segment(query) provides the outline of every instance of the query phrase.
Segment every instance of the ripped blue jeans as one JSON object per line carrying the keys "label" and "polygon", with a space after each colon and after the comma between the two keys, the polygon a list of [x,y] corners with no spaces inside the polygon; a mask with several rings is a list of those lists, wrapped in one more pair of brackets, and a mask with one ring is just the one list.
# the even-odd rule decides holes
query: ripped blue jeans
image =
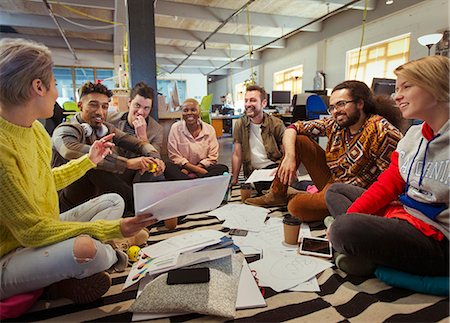
{"label": "ripped blue jeans", "polygon": [[[81,279],[110,268],[117,260],[116,254],[110,245],[104,244],[94,239],[90,239],[95,245],[96,252],[94,257],[87,259],[78,259],[74,254],[74,244],[76,240],[87,236],[81,235],[50,245],[37,248],[19,248],[0,258],[0,300],[14,295],[43,288],[59,281],[70,278]],[[111,220],[121,218],[124,208],[123,199],[117,194],[113,193],[99,196],[61,214],[61,221],[76,221],[85,222],[102,219]]]}

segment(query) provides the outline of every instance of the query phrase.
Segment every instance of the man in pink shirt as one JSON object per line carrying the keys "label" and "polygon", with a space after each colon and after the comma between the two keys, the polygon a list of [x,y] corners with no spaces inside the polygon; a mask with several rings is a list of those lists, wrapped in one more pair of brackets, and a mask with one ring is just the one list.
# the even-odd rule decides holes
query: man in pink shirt
{"label": "man in pink shirt", "polygon": [[219,145],[214,128],[210,125],[200,120],[200,110],[198,101],[194,99],[186,99],[182,106],[182,112],[183,120],[172,125],[168,138],[168,154],[171,162],[177,166],[166,170],[166,179],[185,179],[220,175],[228,171],[228,166],[217,163],[219,152]]}

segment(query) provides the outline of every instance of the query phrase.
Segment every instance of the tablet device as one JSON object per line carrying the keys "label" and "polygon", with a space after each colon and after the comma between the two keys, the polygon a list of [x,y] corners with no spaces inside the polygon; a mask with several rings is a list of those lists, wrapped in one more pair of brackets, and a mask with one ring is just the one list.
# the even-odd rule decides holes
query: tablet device
{"label": "tablet device", "polygon": [[205,267],[200,268],[184,268],[172,270],[168,272],[167,281],[167,285],[185,284],[206,283],[210,281],[210,273],[209,268]]}
{"label": "tablet device", "polygon": [[332,250],[330,242],[326,238],[307,237],[303,237],[300,243],[299,248],[299,252],[300,254],[316,256],[328,258],[332,258]]}

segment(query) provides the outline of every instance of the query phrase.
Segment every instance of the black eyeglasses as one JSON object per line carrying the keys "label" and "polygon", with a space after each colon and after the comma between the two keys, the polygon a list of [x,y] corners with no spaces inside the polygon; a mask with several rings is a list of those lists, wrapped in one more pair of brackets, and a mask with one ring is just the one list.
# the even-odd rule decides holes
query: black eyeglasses
{"label": "black eyeglasses", "polygon": [[340,100],[342,101],[338,101],[335,105],[330,105],[327,109],[328,113],[331,114],[332,114],[334,110],[338,108],[340,109],[344,108],[347,104],[353,102],[357,102],[357,100]]}

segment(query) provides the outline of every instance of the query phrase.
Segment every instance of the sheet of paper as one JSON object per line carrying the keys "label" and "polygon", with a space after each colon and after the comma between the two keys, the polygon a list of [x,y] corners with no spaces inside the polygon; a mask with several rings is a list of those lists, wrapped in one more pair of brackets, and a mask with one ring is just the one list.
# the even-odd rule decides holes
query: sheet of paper
{"label": "sheet of paper", "polygon": [[207,251],[203,251],[163,257],[154,258],[146,257],[146,255],[142,255],[138,262],[133,265],[123,287],[124,290],[148,276],[153,276],[170,270],[217,259],[229,256],[233,253],[232,249],[226,248],[227,249],[222,249]]}
{"label": "sheet of paper", "polygon": [[279,250],[268,249],[264,249],[263,259],[250,264],[250,268],[255,270],[260,281],[260,285],[268,286],[278,292],[289,289],[314,277],[319,273],[332,266],[332,263],[313,257],[300,255],[295,252],[279,252]]}
{"label": "sheet of paper", "polygon": [[310,227],[309,227],[308,223],[302,222],[300,228],[299,237],[311,237]]}
{"label": "sheet of paper", "polygon": [[319,285],[316,277],[313,278],[308,280],[293,287],[289,289],[289,291],[306,292],[318,292],[320,291],[320,287]]}
{"label": "sheet of paper", "polygon": [[[277,168],[273,168],[275,169],[264,169],[254,170],[246,181],[245,183],[252,183],[262,181],[273,181],[274,178],[277,170]],[[311,178],[309,174],[305,174],[307,175],[298,175],[297,178],[298,181],[302,181],[307,180],[311,181]]]}
{"label": "sheet of paper", "polygon": [[273,168],[275,169],[262,169],[254,170],[246,181],[245,183],[251,183],[263,181],[273,181],[274,178],[277,170],[277,168]]}
{"label": "sheet of paper", "polygon": [[269,210],[265,208],[242,204],[228,204],[210,212],[207,214],[210,215],[215,216],[222,220],[226,221],[221,226],[233,229],[240,229],[257,232],[261,230],[265,226],[264,222],[269,212]]}
{"label": "sheet of paper", "polygon": [[175,236],[154,244],[141,249],[142,252],[153,258],[175,253],[181,253],[195,250],[199,250],[204,247],[214,244],[219,243],[221,238],[225,235],[224,233],[216,230],[199,230]]}
{"label": "sheet of paper", "polygon": [[255,280],[245,259],[244,260],[239,282],[238,291],[236,305],[236,310],[243,309],[247,309],[252,308],[263,307],[267,306],[265,301]]}
{"label": "sheet of paper", "polygon": [[182,181],[149,182],[133,184],[134,202],[136,214],[152,213],[155,219],[162,220],[184,215],[213,210],[219,206],[222,202],[229,185],[230,175],[224,175],[205,178]]}
{"label": "sheet of paper", "polygon": [[131,286],[139,281],[149,274],[155,274],[170,270],[176,266],[179,255],[175,254],[176,255],[163,256],[165,257],[152,258],[145,255],[141,255],[139,259],[132,267],[123,286],[123,290]]}

